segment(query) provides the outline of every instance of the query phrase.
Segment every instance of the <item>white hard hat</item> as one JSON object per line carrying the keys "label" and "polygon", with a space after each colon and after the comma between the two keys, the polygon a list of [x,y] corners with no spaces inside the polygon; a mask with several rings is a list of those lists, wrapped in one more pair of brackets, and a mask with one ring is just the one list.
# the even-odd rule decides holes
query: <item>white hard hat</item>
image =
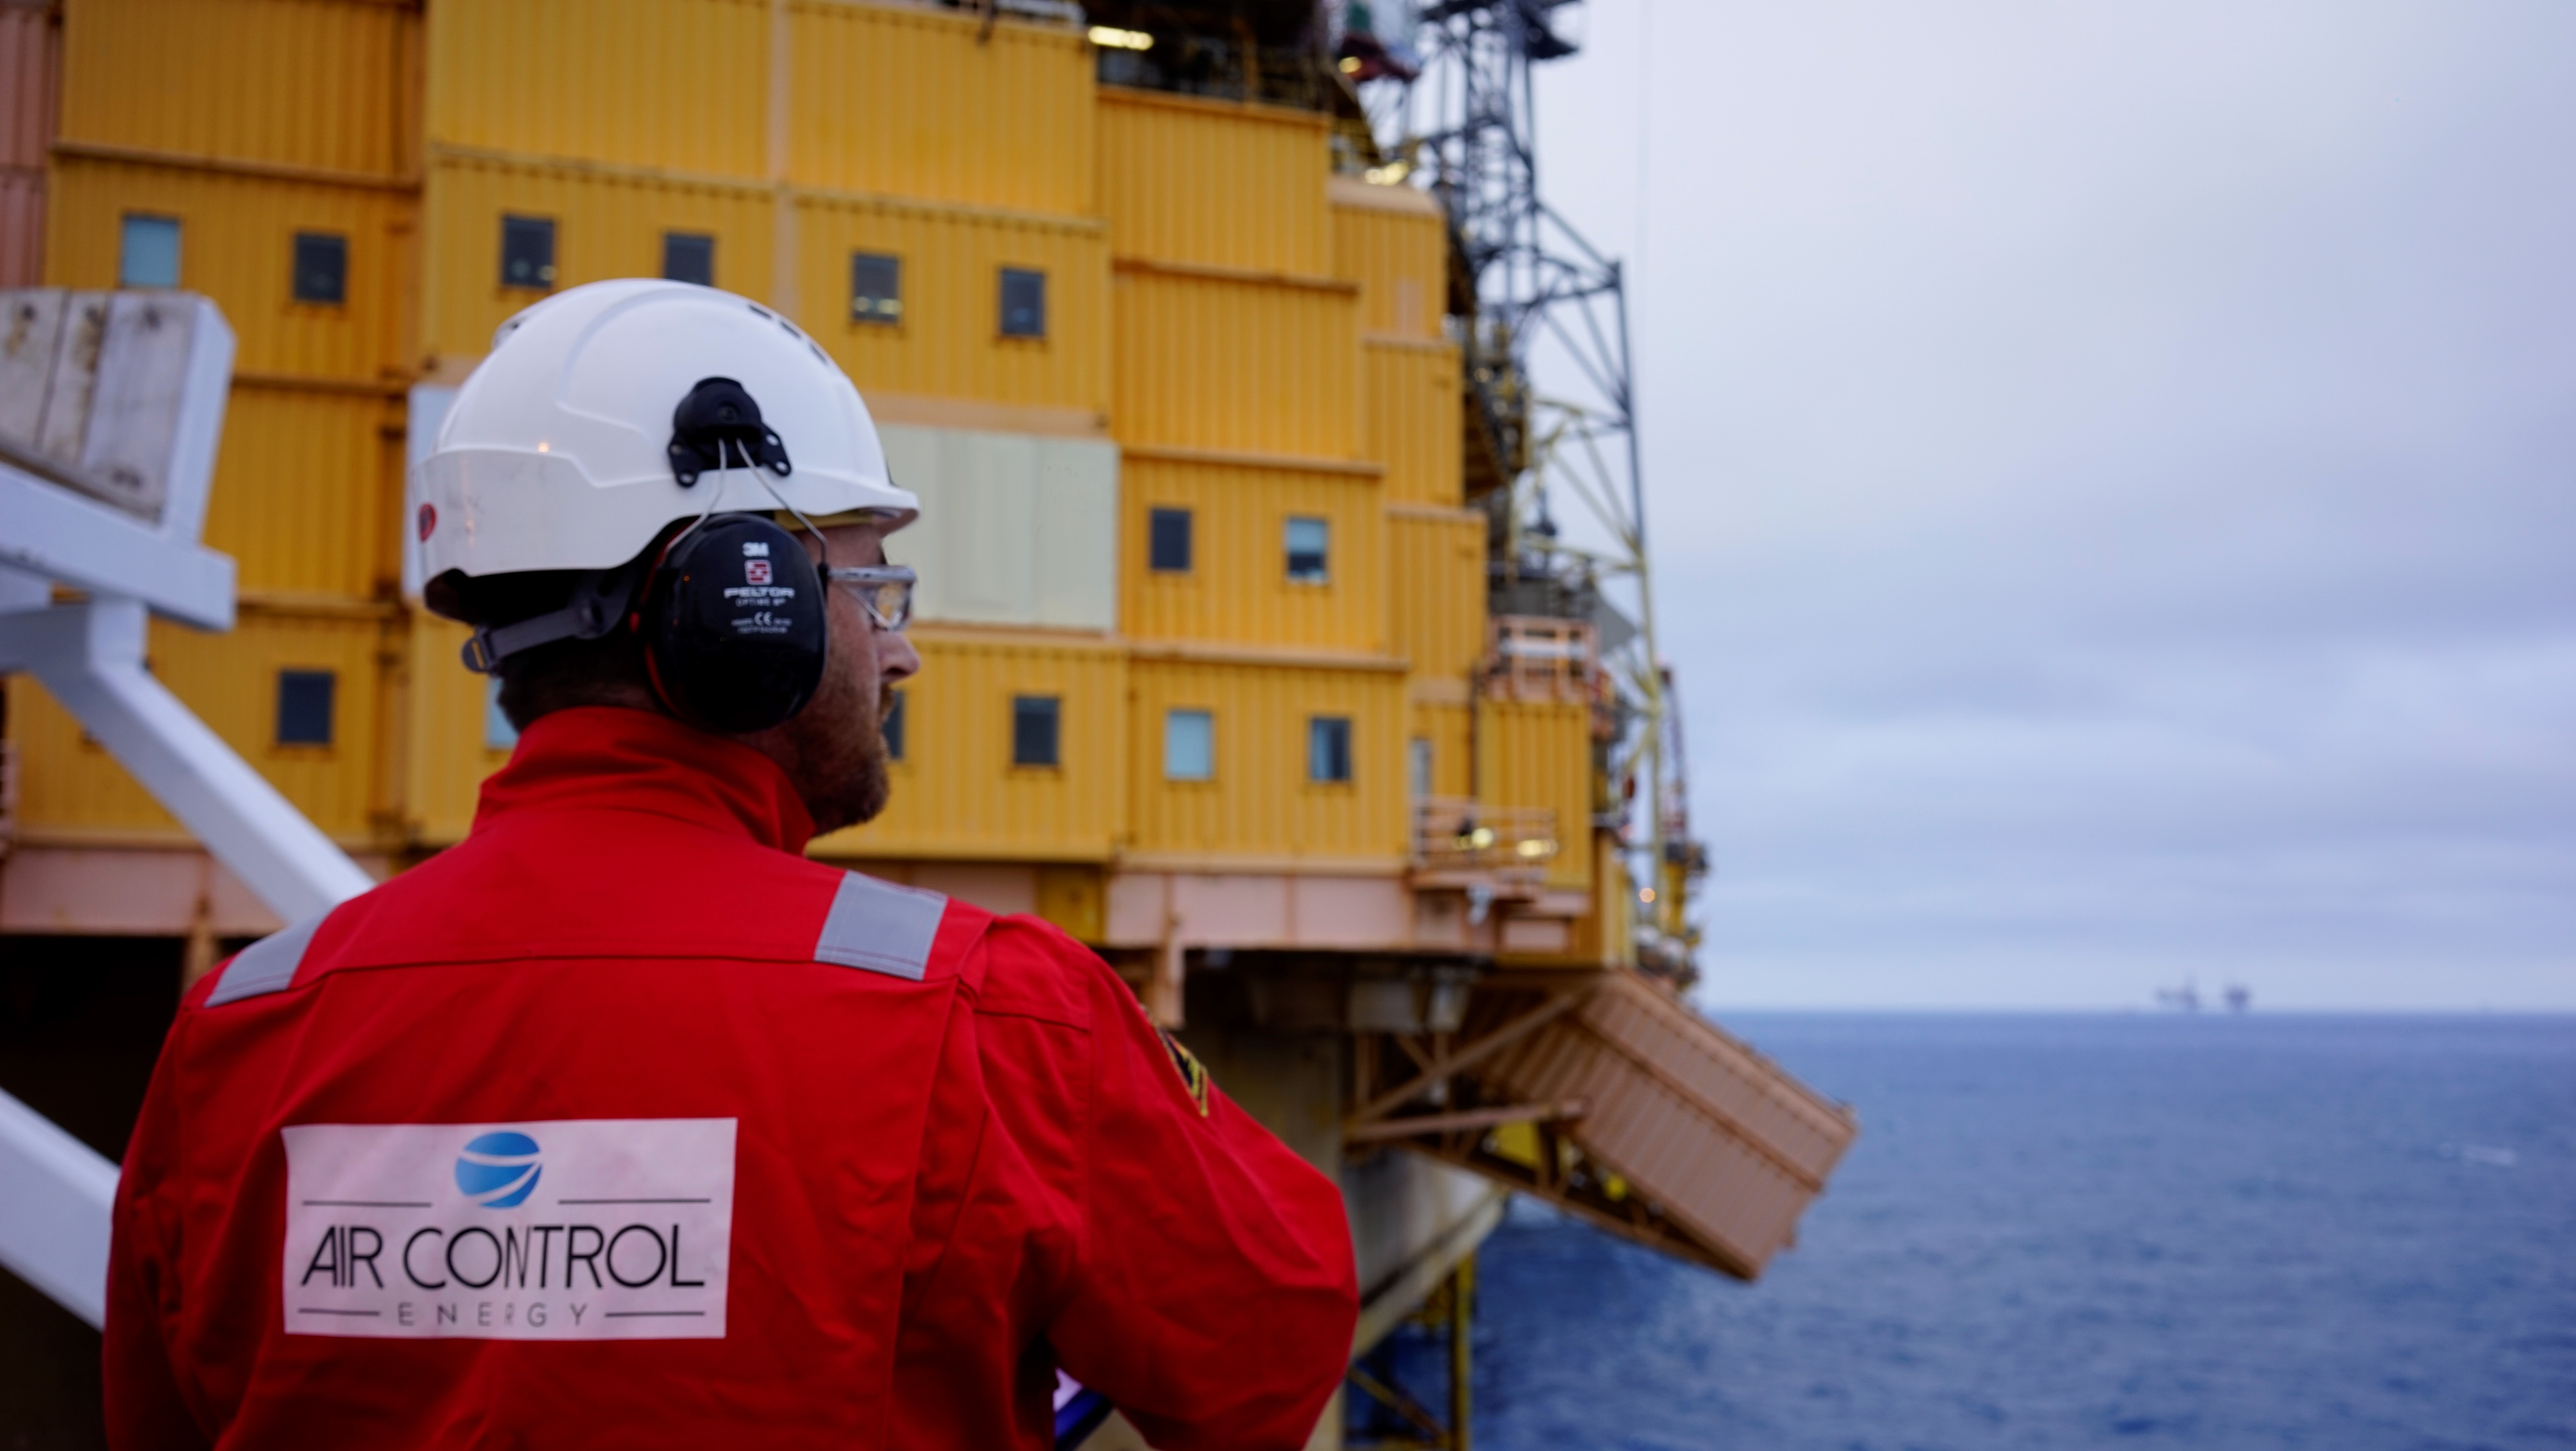
{"label": "white hard hat", "polygon": [[[516,314],[496,332],[492,351],[465,381],[418,470],[414,521],[425,578],[614,568],[642,552],[667,524],[713,512],[793,510],[814,519],[866,510],[898,529],[918,515],[918,498],[892,484],[873,423],[853,384],[818,346],[773,310],[743,297],[694,284],[628,278],[574,287]],[[674,426],[683,401],[715,397],[730,421],[747,394],[752,432],[697,459]]]}

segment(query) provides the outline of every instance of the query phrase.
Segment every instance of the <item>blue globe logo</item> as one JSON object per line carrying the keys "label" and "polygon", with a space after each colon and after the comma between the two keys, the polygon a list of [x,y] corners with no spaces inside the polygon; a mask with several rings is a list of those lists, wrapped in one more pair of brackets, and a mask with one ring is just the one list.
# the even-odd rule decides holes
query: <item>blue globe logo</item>
{"label": "blue globe logo", "polygon": [[539,1146],[533,1138],[519,1132],[501,1131],[481,1135],[468,1142],[455,1164],[454,1175],[458,1188],[470,1200],[487,1208],[504,1209],[516,1207],[528,1199],[540,1178]]}

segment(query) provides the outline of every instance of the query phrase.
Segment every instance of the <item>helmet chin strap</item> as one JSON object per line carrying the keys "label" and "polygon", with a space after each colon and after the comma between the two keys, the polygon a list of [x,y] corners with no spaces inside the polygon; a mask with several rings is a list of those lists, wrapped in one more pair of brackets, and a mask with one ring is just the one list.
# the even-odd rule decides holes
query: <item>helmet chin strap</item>
{"label": "helmet chin strap", "polygon": [[624,615],[645,562],[641,557],[613,569],[585,572],[575,586],[571,602],[556,610],[504,626],[477,628],[462,649],[465,668],[479,674],[493,674],[501,660],[524,651],[564,639],[596,639],[612,631]]}

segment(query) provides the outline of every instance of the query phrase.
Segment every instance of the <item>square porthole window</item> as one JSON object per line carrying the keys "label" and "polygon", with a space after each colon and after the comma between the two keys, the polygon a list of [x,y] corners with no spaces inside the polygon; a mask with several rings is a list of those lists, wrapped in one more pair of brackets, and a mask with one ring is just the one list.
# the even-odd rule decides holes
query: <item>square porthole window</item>
{"label": "square porthole window", "polygon": [[678,232],[664,233],[662,274],[665,279],[705,286],[714,286],[715,239],[712,235]]}
{"label": "square porthole window", "polygon": [[1351,743],[1351,722],[1348,717],[1310,717],[1309,728],[1309,778],[1318,783],[1348,783],[1352,778]]}
{"label": "square porthole window", "polygon": [[888,760],[901,761],[906,758],[906,715],[908,692],[901,690],[890,691],[890,704],[883,718],[881,730]]}
{"label": "square porthole window", "polygon": [[119,286],[133,288],[175,288],[179,285],[181,225],[176,218],[129,214],[122,219],[119,266]]}
{"label": "square porthole window", "polygon": [[854,253],[851,262],[851,317],[854,322],[887,325],[899,324],[902,319],[901,260],[889,254]]}
{"label": "square porthole window", "polygon": [[1054,767],[1060,764],[1060,698],[1048,696],[1015,696],[1013,702],[1012,741],[1012,765],[1024,767]]}
{"label": "square porthole window", "polygon": [[514,749],[520,734],[502,707],[500,699],[502,681],[497,675],[486,679],[486,708],[484,722],[484,744],[487,749],[504,751]]}
{"label": "square porthole window", "polygon": [[275,742],[280,746],[330,746],[333,740],[336,675],[332,671],[287,669],[278,674]]}
{"label": "square porthole window", "polygon": [[296,302],[332,306],[342,305],[346,302],[348,258],[347,237],[338,234],[301,232],[294,235],[292,249],[292,295]]}
{"label": "square porthole window", "polygon": [[1192,514],[1190,510],[1175,508],[1155,508],[1149,512],[1149,566],[1153,572],[1188,573],[1193,567]]}
{"label": "square porthole window", "polygon": [[1328,579],[1329,529],[1327,520],[1311,517],[1291,517],[1286,521],[1285,536],[1286,574],[1289,581],[1321,583]]}
{"label": "square porthole window", "polygon": [[1040,271],[1004,267],[1000,273],[1000,334],[1006,337],[1041,339],[1046,336],[1046,275]]}
{"label": "square porthole window", "polygon": [[1165,768],[1166,778],[1173,781],[1207,781],[1213,778],[1213,721],[1211,712],[1197,709],[1175,709],[1166,714]]}
{"label": "square porthole window", "polygon": [[502,223],[500,284],[505,288],[546,291],[553,288],[556,276],[556,227],[552,219],[504,215]]}

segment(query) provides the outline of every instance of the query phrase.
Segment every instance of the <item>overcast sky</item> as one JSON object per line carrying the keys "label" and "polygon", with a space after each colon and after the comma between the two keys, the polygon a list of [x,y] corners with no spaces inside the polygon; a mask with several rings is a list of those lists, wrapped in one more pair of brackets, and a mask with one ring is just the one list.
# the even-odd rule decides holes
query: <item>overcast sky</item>
{"label": "overcast sky", "polygon": [[2576,5],[2564,0],[2379,3],[1589,2],[1583,55],[1542,72],[1543,191],[1607,249],[1629,256],[1665,649],[1684,683],[1696,824],[1715,856],[1702,959],[1708,1005],[2145,1007],[2158,984],[2249,985],[2260,1008],[2576,1008]]}

